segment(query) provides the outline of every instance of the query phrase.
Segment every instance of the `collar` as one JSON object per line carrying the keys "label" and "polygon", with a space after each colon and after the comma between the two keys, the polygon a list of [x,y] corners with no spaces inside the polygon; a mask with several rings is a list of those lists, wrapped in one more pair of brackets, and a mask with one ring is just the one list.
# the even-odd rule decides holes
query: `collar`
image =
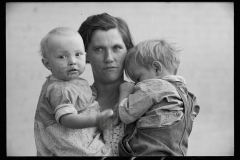
{"label": "collar", "polygon": [[168,76],[164,76],[162,79],[167,81],[175,83],[176,82],[180,82],[186,85],[186,81],[182,76],[170,75],[166,75]]}
{"label": "collar", "polygon": [[97,90],[95,86],[95,82],[90,86],[92,91],[92,95],[95,97],[97,97]]}

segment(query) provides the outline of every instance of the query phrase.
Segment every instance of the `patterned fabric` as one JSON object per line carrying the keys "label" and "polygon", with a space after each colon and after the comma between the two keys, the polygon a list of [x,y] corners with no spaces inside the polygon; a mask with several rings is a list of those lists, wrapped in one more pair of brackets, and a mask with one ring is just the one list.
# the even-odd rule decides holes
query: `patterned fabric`
{"label": "patterned fabric", "polygon": [[[65,127],[58,123],[56,123],[45,128],[43,124],[39,121],[35,119],[34,127],[35,141],[37,148],[37,156],[104,156],[109,155],[109,149],[105,147],[103,142],[100,139],[100,133],[96,133],[96,128],[94,127],[83,129],[70,129]],[[95,107],[91,107],[91,108],[81,114],[89,115],[93,115],[98,112]]]}
{"label": "patterned fabric", "polygon": [[[111,148],[111,153],[108,155],[113,156],[119,156],[118,145],[119,141],[123,138],[124,132],[124,125],[123,123],[119,123],[121,124],[116,127],[112,127],[111,125],[108,126],[111,126],[104,131],[103,132],[103,138],[107,147]],[[111,122],[112,124],[112,121]]]}
{"label": "patterned fabric", "polygon": [[[108,128],[105,128],[107,129],[103,131],[103,138],[105,142],[107,147],[111,148],[110,156],[119,156],[118,144],[123,137],[124,135],[124,129],[125,125],[121,122],[119,125],[114,127],[113,125],[113,121],[110,119],[107,123]],[[93,96],[96,97],[97,97],[97,91],[94,84],[90,87],[92,88]],[[116,111],[115,108],[114,111]]]}
{"label": "patterned fabric", "polygon": [[[76,114],[87,115],[95,115],[100,112],[100,109],[98,103],[92,99],[92,94],[91,89],[88,84],[86,80],[80,78],[73,81],[68,81],[64,82],[57,79],[51,76],[49,76],[43,86],[39,100],[35,116],[34,128],[35,144],[36,142],[37,154],[39,156],[106,156],[110,154],[110,149],[106,147],[101,137],[99,132],[96,127],[92,127],[83,129],[73,129],[67,128],[58,123],[56,119],[63,115],[71,112]],[[59,96],[50,96],[56,94]],[[62,103],[61,107],[58,106]]]}

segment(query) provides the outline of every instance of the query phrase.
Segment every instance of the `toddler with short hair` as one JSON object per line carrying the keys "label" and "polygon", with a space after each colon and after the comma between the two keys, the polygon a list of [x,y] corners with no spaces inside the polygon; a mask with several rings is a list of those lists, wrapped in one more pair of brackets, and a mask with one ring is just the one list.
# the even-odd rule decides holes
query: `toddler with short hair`
{"label": "toddler with short hair", "polygon": [[[125,72],[128,77],[136,83],[126,82],[121,84],[118,111],[118,116],[122,122],[126,124],[125,133],[123,138],[119,144],[119,156],[175,156],[186,155],[188,144],[188,137],[192,129],[193,118],[199,113],[199,106],[195,102],[194,105],[189,106],[189,102],[185,101],[185,98],[189,93],[186,87],[186,82],[184,78],[176,75],[180,62],[179,54],[181,50],[176,47],[172,44],[163,39],[157,40],[148,40],[140,43],[136,46],[129,50],[125,62]],[[196,102],[196,97],[193,94],[193,101]]]}
{"label": "toddler with short hair", "polygon": [[84,72],[86,63],[86,53],[84,47],[83,41],[79,33],[67,27],[59,27],[52,30],[42,39],[41,43],[42,63],[52,74],[48,76],[44,84],[43,84],[36,111],[35,116],[34,129],[34,133],[37,151],[37,156],[104,156],[109,154],[110,150],[102,140],[99,129],[104,129],[104,122],[113,115],[113,110],[106,110],[101,113],[97,103],[92,95],[92,91],[87,81],[79,76]]}

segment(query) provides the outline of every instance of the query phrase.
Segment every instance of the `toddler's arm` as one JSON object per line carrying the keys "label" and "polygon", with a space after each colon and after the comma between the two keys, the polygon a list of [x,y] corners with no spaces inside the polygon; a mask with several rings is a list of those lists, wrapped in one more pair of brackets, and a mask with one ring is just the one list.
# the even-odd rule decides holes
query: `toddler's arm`
{"label": "toddler's arm", "polygon": [[121,84],[119,88],[120,93],[119,98],[119,100],[117,104],[115,105],[118,105],[114,108],[117,110],[113,113],[115,113],[113,119],[114,122],[112,123],[116,126],[119,125],[121,121],[120,122],[119,111],[119,105],[122,100],[128,98],[129,95],[133,93],[134,93],[135,90],[134,87],[135,86],[134,83],[129,82],[125,82]]}
{"label": "toddler's arm", "polygon": [[93,127],[100,126],[98,127],[103,128],[103,125],[105,121],[113,115],[113,111],[110,109],[106,110],[105,110],[100,113],[96,115],[87,115],[71,114],[67,114],[62,116],[59,121],[63,126],[74,129],[81,129],[91,127]]}
{"label": "toddler's arm", "polygon": [[120,90],[119,103],[123,100],[123,99],[128,98],[129,95],[134,93],[135,90],[134,87],[135,86],[134,83],[130,82],[125,82],[121,84],[119,90]]}
{"label": "toddler's arm", "polygon": [[119,125],[119,124],[122,120],[125,124],[125,122],[122,118],[120,122],[119,111],[119,106],[122,102],[123,100],[126,101],[129,95],[134,93],[135,92],[134,83],[129,82],[125,82],[121,84],[119,89],[120,91],[119,100],[117,105],[115,114],[114,115],[114,124],[115,126]]}
{"label": "toddler's arm", "polygon": [[124,124],[129,124],[135,121],[143,115],[154,103],[152,96],[153,96],[152,92],[147,90],[146,89],[146,85],[144,84],[139,83],[133,88],[135,89],[134,93],[130,94],[131,90],[130,84],[127,84],[130,86],[128,86],[124,84],[120,90],[120,94],[118,110],[119,117]]}

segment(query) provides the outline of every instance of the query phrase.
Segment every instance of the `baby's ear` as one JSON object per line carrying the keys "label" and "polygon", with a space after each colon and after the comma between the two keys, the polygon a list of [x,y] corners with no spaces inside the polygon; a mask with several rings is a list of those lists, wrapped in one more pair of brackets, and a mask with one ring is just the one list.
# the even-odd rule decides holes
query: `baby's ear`
{"label": "baby's ear", "polygon": [[159,76],[161,74],[162,70],[162,64],[158,61],[154,61],[152,64],[152,65],[156,70],[156,76]]}
{"label": "baby's ear", "polygon": [[42,58],[42,62],[45,67],[49,70],[51,70],[48,60],[46,58]]}

